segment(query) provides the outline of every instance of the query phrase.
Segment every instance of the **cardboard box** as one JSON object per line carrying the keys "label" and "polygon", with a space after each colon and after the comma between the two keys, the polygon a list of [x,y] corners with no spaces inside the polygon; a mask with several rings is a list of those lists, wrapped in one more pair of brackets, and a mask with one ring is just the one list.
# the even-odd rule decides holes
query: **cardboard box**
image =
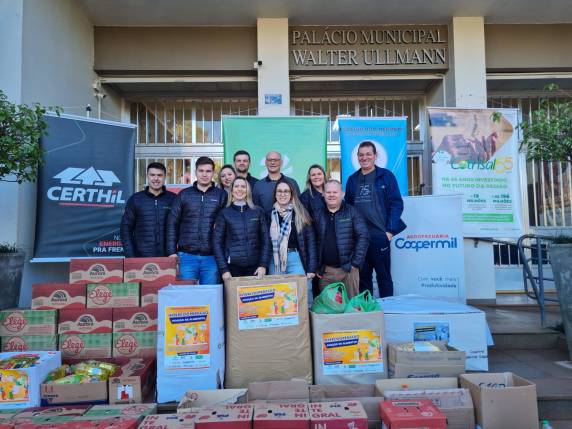
{"label": "cardboard box", "polygon": [[379,403],[384,398],[375,396],[375,384],[356,384],[334,385],[317,385],[309,386],[310,398],[310,402],[352,401],[357,401],[361,403],[367,415],[368,423],[368,428],[378,428],[380,424]]}
{"label": "cardboard box", "polygon": [[29,423],[25,423],[18,426],[18,429],[91,429],[137,429],[138,421],[134,419],[130,419],[122,418],[102,420],[97,421],[81,420],[85,417],[70,418],[66,417],[56,417],[50,418],[41,419],[41,422]]}
{"label": "cardboard box", "polygon": [[151,415],[147,416],[139,426],[138,429],[194,429],[195,425],[195,420],[197,413],[190,413],[186,414],[173,414]]}
{"label": "cardboard box", "polygon": [[178,258],[170,257],[163,257],[159,258],[124,258],[124,282],[162,282],[166,285],[176,280],[177,274],[177,270]]}
{"label": "cardboard box", "polygon": [[312,383],[312,363],[309,318],[307,307],[307,280],[305,276],[294,275],[266,276],[260,280],[253,277],[235,277],[225,282],[226,332],[227,345],[226,364],[226,387],[233,388],[245,387],[253,381],[288,380],[295,378],[305,379],[308,383]]}
{"label": "cardboard box", "polygon": [[375,384],[375,392],[376,396],[385,396],[385,391],[420,390],[451,389],[458,387],[458,379],[451,377],[445,377],[441,378],[428,378],[394,379],[378,380]]}
{"label": "cardboard box", "polygon": [[170,282],[166,284],[162,281],[154,282],[141,282],[141,306],[144,307],[148,306],[152,306],[156,307],[158,303],[158,294],[160,289],[167,286],[189,286],[197,284],[197,280],[189,279],[191,280],[177,280]]}
{"label": "cardboard box", "polygon": [[152,331],[157,331],[157,308],[152,306],[146,306],[148,307],[117,308],[113,309],[113,332],[129,332]]}
{"label": "cardboard box", "polygon": [[135,419],[140,423],[146,416],[157,413],[157,406],[153,402],[148,404],[138,404],[106,405],[95,405],[86,412],[82,418],[82,420],[91,420],[122,419]]}
{"label": "cardboard box", "polygon": [[42,418],[63,417],[78,417],[83,415],[90,407],[89,405],[69,405],[71,406],[47,407],[32,407],[18,413],[12,420],[14,422],[19,424],[26,423],[40,422]]}
{"label": "cardboard box", "polygon": [[210,407],[228,404],[247,403],[247,389],[224,389],[202,390],[191,390],[186,391],[177,408],[177,413],[184,413],[191,412],[201,407],[208,406]]}
{"label": "cardboard box", "polygon": [[267,402],[309,402],[309,387],[306,380],[291,380],[288,381],[253,382],[248,385],[248,402],[262,401]]}
{"label": "cardboard box", "polygon": [[488,371],[488,340],[490,336],[484,311],[459,303],[433,298],[414,295],[404,295],[385,298],[380,301],[384,313],[385,331],[387,343],[393,343],[417,341],[445,341],[451,346],[466,353],[466,370],[473,371]]}
{"label": "cardboard box", "polygon": [[503,373],[486,373],[462,374],[459,378],[461,387],[469,389],[475,407],[477,424],[483,429],[517,428],[522,429],[538,429],[539,422],[536,389],[535,384],[510,372]]}
{"label": "cardboard box", "polygon": [[447,423],[445,415],[429,400],[388,400],[380,402],[380,411],[383,428],[392,429],[447,429]]}
{"label": "cardboard box", "polygon": [[112,308],[83,308],[85,309],[60,310],[59,315],[58,332],[60,335],[64,334],[68,335],[73,334],[99,334],[112,332]]}
{"label": "cardboard box", "polygon": [[310,425],[310,420],[308,403],[256,403],[254,406],[253,425],[253,429],[309,429]]}
{"label": "cardboard box", "polygon": [[96,382],[80,384],[63,384],[45,383],[41,384],[41,401],[42,405],[47,405],[84,404],[88,404],[107,403],[108,399],[108,388],[107,381]]}
{"label": "cardboard box", "polygon": [[44,310],[81,309],[86,307],[86,288],[85,284],[53,283],[37,284],[32,285],[32,303],[31,308],[34,310]]}
{"label": "cardboard box", "polygon": [[0,310],[0,336],[21,336],[44,335],[57,335],[57,310],[41,310],[19,309]]}
{"label": "cardboard box", "polygon": [[359,312],[338,314],[321,314],[310,312],[312,324],[312,341],[314,362],[315,380],[316,384],[371,384],[380,379],[387,378],[386,345],[384,335],[384,317],[382,311],[363,313]]}
{"label": "cardboard box", "polygon": [[36,407],[40,405],[40,386],[42,382],[50,372],[61,365],[61,353],[58,351],[41,351],[32,353],[10,352],[0,353],[0,360],[8,359],[17,355],[23,355],[38,356],[39,360],[32,367],[19,369],[0,369],[0,409],[10,409]]}
{"label": "cardboard box", "polygon": [[385,391],[385,396],[386,400],[399,400],[422,399],[427,399],[432,401],[446,417],[447,421],[447,429],[474,429],[475,425],[474,408],[470,393],[467,389],[443,389],[439,390],[419,390],[397,391]]}
{"label": "cardboard box", "polygon": [[222,285],[200,285],[196,286],[167,286],[159,291],[159,324],[157,344],[157,397],[159,402],[179,401],[190,386],[204,390],[221,388],[224,383],[225,352],[224,331],[224,314]]}
{"label": "cardboard box", "polygon": [[335,402],[325,402],[309,403],[309,409],[312,429],[320,429],[324,428],[331,429],[344,429],[348,428],[359,429],[367,429],[367,416],[360,402],[354,401],[337,401]]}
{"label": "cardboard box", "polygon": [[129,332],[113,333],[113,347],[112,354],[114,358],[121,357],[155,357],[157,354],[157,332]]}
{"label": "cardboard box", "polygon": [[114,359],[114,362],[120,365],[117,371],[108,379],[109,395],[109,404],[119,404],[140,403],[144,400],[154,387],[155,367],[155,357],[151,358]]}
{"label": "cardboard box", "polygon": [[401,350],[401,345],[408,343],[389,343],[388,348],[389,374],[390,378],[420,378],[455,377],[465,372],[466,353],[439,341],[431,341],[430,343],[442,351],[422,351],[418,352]]}
{"label": "cardboard box", "polygon": [[87,259],[70,259],[70,277],[69,282],[73,284],[106,283],[123,282],[123,258],[89,258]]}
{"label": "cardboard box", "polygon": [[0,409],[0,429],[3,429],[2,424],[7,423],[9,423],[12,419],[12,418],[18,414],[20,410],[14,409]]}
{"label": "cardboard box", "polygon": [[211,407],[202,407],[197,414],[195,418],[195,425],[196,429],[251,429],[254,405],[250,404],[228,404],[224,405]]}
{"label": "cardboard box", "polygon": [[62,353],[62,357],[68,359],[88,359],[111,358],[112,354],[112,333],[105,333],[103,334],[82,334],[60,335],[59,338],[59,349]]}
{"label": "cardboard box", "polygon": [[57,335],[48,335],[44,336],[38,335],[40,336],[21,336],[1,337],[1,346],[2,352],[13,352],[20,351],[18,352],[31,351],[53,351],[57,350]]}
{"label": "cardboard box", "polygon": [[108,308],[131,307],[138,307],[140,302],[140,287],[139,283],[103,283],[99,284],[93,283],[89,283],[87,286],[87,308]]}

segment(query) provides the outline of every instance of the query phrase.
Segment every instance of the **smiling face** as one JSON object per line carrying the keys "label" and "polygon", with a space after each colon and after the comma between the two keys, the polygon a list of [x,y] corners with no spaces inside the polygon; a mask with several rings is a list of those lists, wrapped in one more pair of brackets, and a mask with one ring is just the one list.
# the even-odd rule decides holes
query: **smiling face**
{"label": "smiling face", "polygon": [[288,205],[291,202],[292,196],[290,187],[285,183],[280,183],[276,186],[275,191],[275,198],[279,205],[284,206]]}
{"label": "smiling face", "polygon": [[250,159],[248,155],[242,154],[240,155],[236,155],[234,159],[234,162],[235,168],[238,173],[245,174],[248,172],[250,164]]}
{"label": "smiling face", "polygon": [[276,174],[280,172],[281,166],[282,165],[281,154],[277,152],[270,152],[266,155],[265,164],[267,169],[270,174]]}
{"label": "smiling face", "polygon": [[150,168],[147,173],[147,182],[151,190],[156,192],[161,190],[165,183],[165,173],[160,169],[154,168]]}
{"label": "smiling face", "polygon": [[333,211],[337,210],[341,205],[342,200],[343,196],[343,192],[340,184],[336,182],[328,182],[325,186],[324,196],[327,208]]}
{"label": "smiling face", "polygon": [[233,181],[236,177],[235,173],[229,168],[226,168],[221,170],[219,174],[220,176],[220,180],[224,188],[229,188]]}
{"label": "smiling face", "polygon": [[231,192],[232,197],[232,201],[245,201],[247,197],[247,181],[241,178],[238,178],[233,181]]}
{"label": "smiling face", "polygon": [[359,149],[357,155],[360,166],[363,172],[370,172],[375,168],[376,154],[371,146],[365,146],[360,148]]}
{"label": "smiling face", "polygon": [[317,168],[312,168],[310,171],[310,181],[312,185],[316,188],[321,189],[323,186],[325,182],[325,176],[321,169]]}

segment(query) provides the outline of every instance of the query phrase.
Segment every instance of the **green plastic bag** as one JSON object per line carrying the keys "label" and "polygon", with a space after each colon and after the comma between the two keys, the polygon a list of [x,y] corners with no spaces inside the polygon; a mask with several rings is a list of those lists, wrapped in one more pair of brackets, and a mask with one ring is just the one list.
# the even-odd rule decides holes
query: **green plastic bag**
{"label": "green plastic bag", "polygon": [[344,312],[348,304],[348,298],[346,288],[343,282],[335,282],[337,283],[332,283],[326,286],[322,291],[314,300],[311,309],[314,313],[329,314],[338,314]]}
{"label": "green plastic bag", "polygon": [[365,312],[380,311],[381,309],[379,302],[373,298],[372,294],[367,290],[350,299],[346,307],[345,312],[349,313],[352,312]]}

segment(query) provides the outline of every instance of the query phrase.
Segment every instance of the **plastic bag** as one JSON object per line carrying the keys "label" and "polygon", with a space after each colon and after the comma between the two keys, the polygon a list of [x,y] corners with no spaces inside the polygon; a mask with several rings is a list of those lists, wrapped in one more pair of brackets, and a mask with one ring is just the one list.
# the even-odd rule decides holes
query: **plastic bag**
{"label": "plastic bag", "polygon": [[380,311],[381,309],[379,302],[373,298],[372,294],[367,290],[350,299],[346,307],[345,312],[365,312]]}
{"label": "plastic bag", "polygon": [[348,302],[348,298],[346,288],[343,282],[335,282],[337,283],[332,283],[326,286],[322,291],[314,300],[311,309],[314,313],[329,314],[337,314],[345,312]]}

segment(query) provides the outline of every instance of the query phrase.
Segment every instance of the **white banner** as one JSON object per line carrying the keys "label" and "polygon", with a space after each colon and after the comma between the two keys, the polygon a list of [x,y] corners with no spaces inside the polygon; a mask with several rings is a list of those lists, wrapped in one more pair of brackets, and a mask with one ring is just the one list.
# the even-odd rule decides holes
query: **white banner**
{"label": "white banner", "polygon": [[413,294],[466,301],[464,270],[464,254],[461,211],[462,203],[462,195],[449,195],[447,196],[434,196],[404,197],[403,219],[407,225],[407,229],[392,239],[391,268],[395,295]]}
{"label": "white banner", "polygon": [[433,194],[463,194],[462,220],[464,237],[487,237],[516,238],[523,234],[518,148],[519,144],[517,129],[518,117],[518,109],[478,109],[428,108],[432,149],[432,164]]}

